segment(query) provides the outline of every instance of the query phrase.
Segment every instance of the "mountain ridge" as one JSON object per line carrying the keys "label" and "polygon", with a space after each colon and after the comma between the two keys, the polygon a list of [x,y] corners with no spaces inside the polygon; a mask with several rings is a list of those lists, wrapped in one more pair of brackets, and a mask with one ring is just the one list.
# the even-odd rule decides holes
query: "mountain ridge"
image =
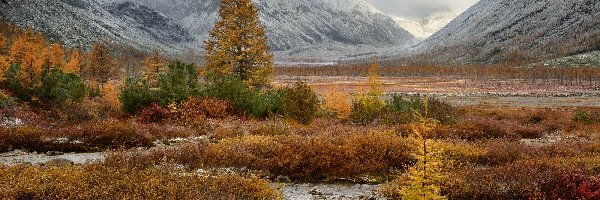
{"label": "mountain ridge", "polygon": [[415,46],[416,55],[425,54],[427,58],[434,60],[450,60],[465,63],[471,62],[486,63],[496,63],[511,60],[525,60],[548,59],[592,50],[600,47],[600,1],[590,0],[566,0],[562,1],[546,0],[532,1],[510,0],[481,0],[428,39]]}

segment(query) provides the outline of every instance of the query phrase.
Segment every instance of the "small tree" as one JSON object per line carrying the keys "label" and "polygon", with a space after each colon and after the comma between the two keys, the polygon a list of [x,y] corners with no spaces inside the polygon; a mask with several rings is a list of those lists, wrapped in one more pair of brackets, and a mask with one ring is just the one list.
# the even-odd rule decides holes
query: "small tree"
{"label": "small tree", "polygon": [[251,0],[221,0],[219,13],[220,19],[216,24],[210,34],[211,38],[204,44],[206,64],[209,73],[210,79],[221,79],[225,76],[237,76],[248,85],[254,87],[262,87],[270,85],[271,78],[273,71],[273,57],[269,50],[265,31],[260,22],[257,8]]}
{"label": "small tree", "polygon": [[417,161],[416,165],[409,169],[408,176],[409,181],[407,185],[403,186],[400,190],[400,194],[403,199],[446,199],[446,197],[440,195],[440,188],[435,184],[444,178],[441,169],[441,154],[439,150],[434,148],[432,142],[428,141],[427,134],[433,131],[440,122],[432,118],[428,118],[428,98],[425,100],[423,114],[414,110],[413,112],[418,122],[412,126],[414,135],[420,140],[422,145],[416,155]]}
{"label": "small tree", "polygon": [[158,80],[160,76],[161,75],[166,73],[167,69],[167,60],[162,57],[159,50],[155,50],[150,56],[145,59],[142,63],[143,68],[142,73],[142,78],[146,80],[149,84],[150,86],[154,88],[158,87]]}
{"label": "small tree", "polygon": [[49,49],[49,64],[51,68],[60,69],[62,69],[65,65],[65,53],[64,49],[61,44],[57,43],[54,43]]}
{"label": "small tree", "polygon": [[382,83],[381,84],[381,79],[379,75],[379,68],[376,60],[374,58],[371,65],[368,70],[368,76],[367,85],[369,86],[369,90],[368,95],[371,96],[380,98],[382,97],[384,92],[383,91],[381,87]]}
{"label": "small tree", "polygon": [[67,100],[71,100],[78,101],[82,100],[85,96],[85,86],[82,79],[78,75],[72,74],[66,74],[57,69],[53,69],[46,72],[42,75],[42,87],[37,90],[37,96],[42,100],[47,102],[58,103],[63,103]]}
{"label": "small tree", "polygon": [[4,35],[2,34],[0,34],[0,82],[4,80],[5,79],[4,74],[8,69],[9,67],[9,63],[7,54],[8,50],[8,42]]}
{"label": "small tree", "polygon": [[350,117],[355,123],[366,124],[370,123],[377,119],[381,115],[385,108],[385,101],[382,99],[383,95],[383,91],[381,88],[381,82],[380,78],[378,74],[378,66],[374,58],[372,64],[368,71],[368,77],[367,84],[369,88],[368,92],[365,94],[363,93],[353,99],[352,111]]}
{"label": "small tree", "polygon": [[306,83],[299,81],[292,87],[286,89],[284,107],[285,112],[287,116],[303,124],[309,124],[315,117],[318,111],[319,107],[319,101],[318,97],[311,89]]}
{"label": "small tree", "polygon": [[63,69],[62,67],[63,72],[67,73],[80,74],[81,72],[81,68],[82,62],[81,53],[79,49],[72,49],[71,52],[70,58],[68,63],[64,65]]}
{"label": "small tree", "polygon": [[91,79],[103,85],[109,81],[111,77],[112,77],[116,74],[115,62],[110,54],[110,50],[105,44],[101,42],[97,42],[92,46],[92,50],[90,53],[88,61],[89,61],[89,67],[87,73]]}

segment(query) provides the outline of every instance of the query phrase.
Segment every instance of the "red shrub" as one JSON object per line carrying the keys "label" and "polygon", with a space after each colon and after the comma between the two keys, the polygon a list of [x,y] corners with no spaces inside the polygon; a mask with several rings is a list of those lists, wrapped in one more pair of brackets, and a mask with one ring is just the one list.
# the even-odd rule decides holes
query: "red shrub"
{"label": "red shrub", "polygon": [[168,118],[171,113],[169,109],[161,106],[157,103],[153,103],[148,107],[144,109],[143,109],[138,118],[139,123],[158,123]]}
{"label": "red shrub", "polygon": [[547,199],[600,199],[600,175],[592,176],[587,175],[579,170],[575,172],[560,176],[555,179],[545,180],[540,183],[540,188],[543,196]]}

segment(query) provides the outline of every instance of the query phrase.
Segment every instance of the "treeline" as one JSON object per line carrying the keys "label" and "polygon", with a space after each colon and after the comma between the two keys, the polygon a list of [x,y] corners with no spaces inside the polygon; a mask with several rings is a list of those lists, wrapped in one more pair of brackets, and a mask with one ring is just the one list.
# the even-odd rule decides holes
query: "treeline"
{"label": "treeline", "polygon": [[[437,77],[467,79],[477,81],[494,81],[498,80],[509,81],[513,81],[516,83],[536,83],[541,82],[568,85],[598,85],[600,80],[600,68],[596,67],[564,67],[542,66],[530,66],[526,67],[511,65],[476,65],[454,66],[421,65],[407,66],[388,66],[380,67],[379,72],[381,76],[388,77]],[[317,67],[306,66],[294,67],[282,67],[276,68],[276,75],[293,76],[367,76],[369,65],[363,64],[356,64],[352,65],[317,66]]]}

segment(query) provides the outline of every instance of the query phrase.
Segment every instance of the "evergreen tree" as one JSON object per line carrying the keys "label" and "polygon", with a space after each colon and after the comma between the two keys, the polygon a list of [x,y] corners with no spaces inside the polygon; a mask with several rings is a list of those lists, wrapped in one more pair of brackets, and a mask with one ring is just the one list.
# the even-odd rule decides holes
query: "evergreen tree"
{"label": "evergreen tree", "polygon": [[222,0],[219,11],[220,19],[216,24],[210,34],[211,38],[204,45],[205,51],[206,65],[211,79],[216,80],[232,75],[237,76],[249,86],[258,87],[269,86],[273,70],[273,55],[269,52],[269,48],[267,44],[266,32],[260,22],[257,9],[251,0]]}
{"label": "evergreen tree", "polygon": [[197,93],[198,93],[198,82],[199,80],[196,66],[192,64],[186,64],[178,61],[171,63],[168,67],[168,73],[160,76],[158,83],[159,88],[158,93],[160,97],[160,103],[166,105],[172,103],[178,103]]}
{"label": "evergreen tree", "polygon": [[98,42],[93,45],[92,50],[89,56],[89,68],[87,72],[91,79],[103,85],[109,81],[112,76],[116,73],[115,62],[110,54],[110,50],[104,43]]}
{"label": "evergreen tree", "polygon": [[157,88],[158,86],[158,80],[160,76],[161,75],[166,73],[167,69],[167,60],[163,58],[160,54],[159,50],[155,50],[152,55],[146,58],[142,63],[143,68],[142,75],[143,79],[145,79],[150,86],[150,87]]}

